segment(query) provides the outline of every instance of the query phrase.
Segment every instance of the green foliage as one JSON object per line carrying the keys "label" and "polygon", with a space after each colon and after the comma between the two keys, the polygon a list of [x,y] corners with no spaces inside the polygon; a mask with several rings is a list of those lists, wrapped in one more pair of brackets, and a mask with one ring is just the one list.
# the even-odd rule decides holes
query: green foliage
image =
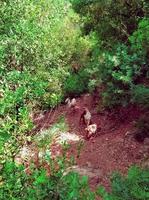
{"label": "green foliage", "polygon": [[130,38],[129,38],[133,48],[134,49],[138,51],[142,51],[142,52],[145,56],[149,51],[148,44],[149,46],[149,18],[143,18],[139,23],[137,30],[135,31],[134,32]]}
{"label": "green foliage", "polygon": [[68,126],[66,122],[64,117],[62,116],[61,116],[56,123],[55,123],[48,129],[42,130],[37,134],[33,137],[33,139],[39,148],[44,148],[42,149],[49,148],[49,146],[52,142],[54,138],[55,139],[56,136],[60,135],[61,132],[67,132],[68,130]]}
{"label": "green foliage", "polygon": [[71,13],[68,11],[69,5],[64,1],[59,0],[55,1],[52,0],[43,2],[37,2],[26,0],[21,1],[5,1],[1,2],[1,17],[2,21],[1,26],[1,53],[2,59],[5,64],[10,69],[15,67],[15,68],[19,69],[28,67],[31,70],[36,70],[36,68],[45,67],[55,67],[64,66],[70,58],[72,53],[71,49],[74,41],[71,37],[75,38],[77,33],[76,29],[72,29],[72,32],[68,32],[66,29],[67,24],[69,26],[73,25],[71,18],[75,21],[75,15],[74,19]]}
{"label": "green foliage", "polygon": [[[70,5],[68,4],[65,5],[65,1],[55,1],[37,2],[25,0],[21,1],[5,1],[1,2],[1,17],[2,21],[1,26],[1,40],[0,57],[3,76],[8,76],[4,72],[8,70],[9,72],[14,74],[23,72],[26,68],[30,76],[35,80],[26,80],[29,84],[33,84],[31,90],[35,90],[36,94],[34,95],[44,96],[42,100],[44,105],[53,107],[61,101],[62,95],[61,86],[67,73],[68,65],[75,50],[75,44],[79,35],[79,29],[74,26],[78,22],[78,17],[69,9]],[[68,31],[69,27],[71,27],[72,31]],[[25,86],[23,90],[26,90]]]}
{"label": "green foliage", "polygon": [[109,193],[108,193],[103,189],[105,188],[100,188],[98,192],[101,194],[104,200],[143,200],[147,200],[149,197],[149,170],[147,169],[140,169],[137,167],[131,167],[128,172],[128,174],[126,177],[122,176],[118,173],[115,173],[112,178],[112,191]]}
{"label": "green foliage", "polygon": [[[46,175],[46,171],[43,169],[33,169],[31,173],[31,175],[27,175],[24,171],[24,168],[21,166],[17,166],[13,163],[11,162],[7,162],[4,166],[1,172],[0,181],[0,199],[6,200],[7,199],[14,199],[18,200],[21,199],[25,200],[30,199],[35,200],[37,199],[42,200],[51,199],[55,200],[57,199],[64,200],[68,199],[93,200],[95,199],[95,193],[91,192],[88,186],[88,181],[87,177],[82,177],[82,178],[77,174],[72,172],[65,176],[61,175],[63,174],[64,167],[62,164],[58,171],[55,171],[53,174],[51,170],[51,175],[49,176]],[[51,166],[52,168],[52,164],[51,162]]]}
{"label": "green foliage", "polygon": [[105,89],[104,93],[102,94],[103,98],[103,102],[105,106],[111,107],[117,105],[127,105],[132,99],[132,89],[137,84],[148,77],[149,66],[148,63],[148,27],[149,5],[148,1],[116,1],[110,0],[106,1],[88,0],[90,1],[80,0],[72,0],[72,4],[74,9],[79,13],[82,19],[83,23],[82,33],[89,36],[93,34],[96,35],[96,42],[92,49],[90,62],[86,66],[86,70],[89,71],[90,76],[89,87],[91,91],[96,83],[104,85]]}
{"label": "green foliage", "polygon": [[103,102],[105,106],[123,105],[127,105],[129,102],[131,98],[131,88],[134,83],[134,79],[141,74],[141,67],[143,63],[142,57],[138,54],[132,52],[124,45],[118,45],[114,50],[113,48],[113,52],[106,52],[100,55],[98,59],[100,59],[100,62],[98,66],[97,65],[99,75],[101,80],[105,86],[105,92],[102,94],[103,98]]}
{"label": "green foliage", "polygon": [[[24,0],[4,0],[0,2],[0,11],[1,15],[0,24],[0,120],[1,127],[0,132],[0,161],[3,165],[0,178],[0,199],[32,199],[71,199],[90,200],[95,199],[95,194],[90,192],[86,177],[79,178],[78,174],[72,173],[63,178],[64,166],[63,159],[59,160],[60,170],[47,177],[44,169],[36,169],[33,167],[31,175],[27,175],[24,171],[23,167],[17,166],[12,162],[19,148],[26,142],[33,139],[27,136],[34,126],[32,122],[32,114],[40,109],[54,108],[63,100],[64,96],[72,96],[79,95],[87,90],[92,91],[100,84],[104,85],[105,90],[102,95],[102,99],[105,106],[126,105],[130,102],[139,104],[148,107],[149,97],[148,98],[149,88],[141,83],[149,77],[149,67],[148,63],[149,53],[149,12],[149,4],[147,0],[120,1],[109,0],[105,1],[89,0],[73,0],[69,1],[61,0],[48,0],[44,1]],[[102,190],[103,195],[105,199],[128,199],[135,200],[140,199],[145,200],[149,198],[148,193],[148,172],[133,167],[126,178],[119,175],[113,176],[113,189],[111,195]],[[39,140],[39,146],[50,144],[50,140],[49,133],[67,129],[63,120],[58,125],[50,130],[45,131],[46,138]],[[139,129],[147,134],[148,128],[147,121],[143,120],[138,123]]]}
{"label": "green foliage", "polygon": [[[76,45],[78,49],[76,54],[80,55],[82,51],[84,54],[84,60],[88,50],[88,40],[80,37],[80,29],[78,25],[80,19],[78,15],[74,13],[69,2],[62,0],[52,1],[54,0],[36,2],[31,0],[7,1],[0,1],[0,11],[1,15],[0,24],[0,38],[1,42],[0,47],[0,75],[1,79],[0,94],[0,121],[2,125],[0,133],[1,145],[8,141],[6,140],[14,141],[15,146],[20,145],[24,141],[25,136],[33,127],[30,115],[38,109],[44,109],[57,106],[62,100],[64,95],[62,86],[68,74],[69,68],[76,52]],[[0,154],[3,146],[3,144],[0,149]],[[22,138],[23,141],[18,140]]]}
{"label": "green foliage", "polygon": [[[69,2],[64,0],[36,1],[31,0],[7,1],[5,0],[0,2],[0,11],[1,15],[0,24],[0,38],[1,42],[0,49],[0,75],[1,79],[0,94],[0,121],[1,125],[0,136],[0,156],[3,167],[1,171],[0,188],[0,199],[58,199],[56,198],[65,199],[72,199],[76,197],[80,199],[86,199],[90,197],[94,198],[93,194],[89,192],[86,178],[81,179],[78,175],[72,173],[67,178],[62,176],[64,169],[64,165],[63,161],[65,158],[58,160],[59,165],[61,165],[61,169],[53,174],[49,177],[47,177],[44,169],[37,169],[33,168],[31,175],[27,175],[24,171],[23,167],[17,166],[12,162],[17,154],[20,147],[24,145],[27,141],[31,142],[33,138],[27,135],[33,127],[32,118],[32,113],[40,109],[52,108],[56,106],[62,101],[63,97],[67,92],[63,90],[66,79],[70,74],[72,64],[77,62],[78,66],[84,66],[87,61],[92,44],[88,36],[82,38],[79,25],[80,21],[79,16],[73,11]],[[79,94],[84,91],[87,84],[85,82],[87,78],[84,72],[79,72],[79,75],[74,78],[75,82],[72,88],[68,89],[68,93],[79,89],[78,85],[83,83],[83,89],[78,91]],[[66,127],[62,119],[60,124],[52,128],[51,132],[64,131]],[[50,137],[37,141],[39,146],[44,145],[49,145],[50,141]],[[73,187],[70,186],[73,179]],[[83,192],[86,188],[88,193]],[[48,130],[45,136],[49,135]]]}
{"label": "green foliage", "polygon": [[132,92],[132,101],[135,103],[139,104],[144,107],[147,107],[148,109],[149,105],[149,88],[145,86],[140,84],[141,85],[137,85],[133,87]]}
{"label": "green foliage", "polygon": [[84,24],[84,34],[88,34],[92,31],[96,31],[98,35],[99,41],[99,43],[102,43],[102,46],[105,47],[111,48],[113,44],[117,43],[117,41],[119,41],[126,42],[131,34],[136,30],[139,20],[146,16],[148,16],[148,12],[149,4],[147,0],[142,1],[142,0],[125,1],[113,0],[106,0],[108,1],[100,0],[101,1],[95,0],[72,0],[72,3],[75,10],[82,16],[83,16]]}
{"label": "green foliage", "polygon": [[95,194],[92,192],[91,191],[88,185],[88,178],[85,176],[81,177],[76,173],[71,172],[61,180],[63,180],[62,190],[60,191],[61,195],[60,194],[61,198],[60,199],[64,200],[68,199],[69,200],[75,199],[84,200],[95,200]]}
{"label": "green foliage", "polygon": [[66,95],[73,96],[78,95],[86,91],[87,91],[88,87],[88,83],[89,77],[88,73],[83,69],[81,69],[77,74],[75,73],[71,73],[66,80],[64,84],[64,90],[66,94]]}

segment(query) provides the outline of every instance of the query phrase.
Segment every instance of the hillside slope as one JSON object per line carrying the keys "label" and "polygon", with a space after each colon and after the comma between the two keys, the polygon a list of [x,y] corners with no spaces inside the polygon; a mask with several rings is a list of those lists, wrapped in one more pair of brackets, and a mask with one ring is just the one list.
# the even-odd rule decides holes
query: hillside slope
{"label": "hillside slope", "polygon": [[[89,176],[90,184],[93,189],[99,184],[103,185],[109,190],[109,184],[110,176],[113,171],[119,171],[125,174],[130,166],[136,164],[140,164],[148,154],[149,152],[148,146],[146,144],[146,139],[144,143],[138,143],[133,137],[134,125],[135,121],[145,112],[139,108],[131,105],[126,108],[118,108],[116,112],[108,111],[97,112],[97,108],[96,101],[91,95],[86,94],[76,99],[78,108],[75,112],[68,109],[66,105],[61,105],[53,111],[47,111],[41,118],[38,116],[35,117],[36,131],[42,128],[47,128],[51,126],[60,116],[64,116],[69,126],[69,132],[72,132],[84,138],[84,144],[78,159],[77,154],[78,148],[76,144],[72,144],[72,146],[69,151],[70,155],[75,155],[76,160],[77,170],[81,174]],[[85,126],[79,123],[81,113],[84,106],[88,107],[92,114],[92,121],[98,125],[101,129],[96,136],[89,140],[86,139]]]}

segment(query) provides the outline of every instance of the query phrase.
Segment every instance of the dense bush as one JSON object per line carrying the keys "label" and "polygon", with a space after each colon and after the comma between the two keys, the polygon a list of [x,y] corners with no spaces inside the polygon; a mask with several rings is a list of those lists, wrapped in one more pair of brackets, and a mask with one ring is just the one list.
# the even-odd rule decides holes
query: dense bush
{"label": "dense bush", "polygon": [[[42,97],[44,92],[44,102],[49,106],[52,104],[52,106],[60,102],[60,95],[62,92],[61,85],[66,76],[68,67],[67,66],[70,61],[73,54],[74,54],[76,38],[78,37],[79,33],[79,29],[74,27],[74,24],[77,23],[78,17],[72,11],[68,11],[69,5],[65,5],[65,1],[55,1],[37,2],[24,0],[22,1],[5,1],[1,2],[1,34],[0,33],[1,41],[0,55],[1,69],[2,74],[5,78],[9,72],[15,70],[19,72],[24,72],[22,71],[27,70],[29,74],[33,79],[37,79],[35,85],[40,87],[42,91]],[[72,28],[71,32],[68,30],[70,26]],[[31,83],[32,83],[32,80],[25,80]],[[45,93],[51,93],[47,96]],[[17,89],[19,85],[15,85]],[[38,83],[38,78],[40,83]]]}
{"label": "dense bush", "polygon": [[[0,49],[0,75],[1,79],[0,92],[0,121],[2,125],[1,134],[1,140],[2,144],[9,139],[12,141],[17,144],[17,137],[21,134],[23,138],[27,132],[31,130],[33,126],[31,122],[30,114],[39,109],[44,109],[58,105],[63,100],[64,93],[62,85],[68,75],[73,61],[76,61],[83,64],[89,50],[90,46],[87,38],[80,37],[79,16],[74,13],[69,2],[57,0],[43,1],[37,2],[28,0],[10,1],[4,1],[6,0],[0,2],[0,11],[1,15],[0,24],[0,38],[1,42]],[[10,139],[13,135],[13,140]]]}
{"label": "dense bush", "polygon": [[74,9],[82,16],[84,23],[83,30],[84,34],[88,34],[93,31],[96,31],[99,39],[99,43],[101,44],[103,48],[112,48],[113,45],[118,42],[127,42],[127,41],[129,37],[137,28],[139,21],[144,17],[149,15],[149,4],[147,0],[142,1],[142,0],[129,1],[109,0],[106,1],[102,0],[101,1],[95,0],[71,0],[73,4]]}
{"label": "dense bush", "polygon": [[141,85],[137,85],[132,88],[132,101],[135,103],[139,104],[144,107],[149,107],[149,88],[145,86],[140,84]]}
{"label": "dense bush", "polygon": [[95,74],[95,78],[99,82],[104,85],[105,89],[104,93],[102,94],[103,98],[103,102],[105,106],[123,105],[127,105],[130,102],[131,98],[131,88],[133,87],[134,83],[134,82],[141,73],[141,68],[145,61],[144,60],[140,54],[134,52],[125,45],[121,44],[119,44],[114,47],[113,46],[113,51],[106,51],[103,53],[100,52],[93,63]]}
{"label": "dense bush", "polygon": [[13,163],[9,162],[6,163],[1,171],[0,182],[0,199],[6,200],[7,199],[13,199],[20,200],[18,199],[29,200],[47,200],[45,199],[56,200],[58,199],[63,200],[70,200],[74,199],[85,200],[95,200],[95,193],[91,192],[88,185],[88,181],[87,177],[80,177],[77,173],[72,172],[63,177],[64,168],[62,160],[59,159],[59,165],[61,161],[61,164],[56,172],[56,167],[51,162],[51,172],[50,176],[46,176],[46,171],[43,169],[33,169],[30,175],[28,175],[24,172],[24,168],[21,166],[17,166]]}
{"label": "dense bush", "polygon": [[132,45],[133,49],[141,52],[148,57],[148,55],[147,55],[149,50],[148,46],[149,42],[149,18],[143,18],[139,23],[137,28],[129,38],[130,41]]}
{"label": "dense bush", "polygon": [[[108,107],[112,107],[116,105],[126,105],[130,102],[139,104],[148,107],[148,95],[149,91],[148,86],[142,85],[149,77],[149,66],[148,62],[149,54],[149,4],[147,0],[126,1],[112,0],[105,1],[89,0],[49,0],[44,1],[24,0],[4,0],[0,2],[0,12],[1,16],[0,23],[0,120],[1,127],[0,132],[0,164],[1,171],[0,184],[0,199],[45,199],[49,198],[54,199],[95,199],[95,194],[90,191],[87,184],[87,180],[84,176],[80,181],[78,175],[73,173],[65,177],[62,176],[63,169],[48,178],[43,169],[39,169],[32,172],[32,175],[26,175],[22,167],[18,167],[12,162],[20,147],[26,142],[31,142],[32,138],[27,135],[33,129],[32,114],[40,109],[46,109],[55,107],[62,101],[65,96],[75,96],[87,91],[94,91],[99,84],[103,85],[104,91],[102,95],[103,104]],[[128,177],[124,178],[119,175],[114,176],[113,181],[113,190],[111,194],[103,193],[105,199],[142,199],[146,200],[148,197],[148,184],[146,180],[147,171],[141,171],[134,167],[129,173]],[[138,128],[147,134],[148,128],[146,119],[142,119]]]}
{"label": "dense bush", "polygon": [[64,86],[64,90],[66,94],[66,95],[73,96],[78,95],[82,93],[87,91],[88,87],[89,75],[84,69],[81,69],[77,72],[79,73],[71,73],[65,81]]}
{"label": "dense bush", "polygon": [[104,200],[147,200],[149,197],[149,170],[147,169],[140,169],[137,167],[134,167],[130,168],[127,176],[125,177],[119,174],[120,173],[115,173],[112,178],[112,190],[110,193],[104,192],[106,191],[102,188],[99,190],[102,195]]}
{"label": "dense bush", "polygon": [[72,0],[73,8],[79,13],[82,18],[83,24],[82,33],[85,35],[90,35],[94,33],[96,36],[96,44],[91,54],[90,64],[86,65],[87,68],[92,70],[92,78],[96,80],[93,82],[101,83],[105,86],[105,90],[103,94],[103,102],[105,106],[126,105],[132,100],[132,90],[136,84],[140,84],[142,80],[147,78],[149,69],[148,60],[148,28],[149,20],[148,21],[149,12],[148,11],[149,5],[148,1],[115,1],[111,0],[107,1],[98,1]]}
{"label": "dense bush", "polygon": [[[63,91],[65,80],[68,76],[72,77],[74,63],[80,67],[85,65],[89,57],[88,55],[92,47],[89,37],[82,37],[79,24],[80,20],[79,16],[73,11],[69,2],[59,0],[41,1],[24,0],[6,1],[0,1],[0,11],[1,15],[0,24],[0,76],[1,80],[0,91],[0,121],[1,125],[0,136],[0,166],[1,170],[0,183],[0,199],[58,199],[70,199],[74,198],[85,199],[94,199],[94,194],[90,192],[86,178],[81,179],[78,175],[73,173],[66,177],[62,176],[64,166],[57,172],[48,177],[46,175],[44,169],[34,169],[31,175],[27,175],[24,171],[23,167],[16,166],[13,161],[19,150],[26,142],[32,142],[32,137],[27,135],[33,129],[32,114],[38,110],[54,107],[60,103],[65,94],[70,94],[69,90]],[[85,84],[83,72],[79,72],[79,78],[76,78],[78,86],[81,83]],[[76,91],[75,84],[70,91]],[[85,85],[79,93],[85,90]],[[57,161],[62,164],[62,160],[60,159]]]}

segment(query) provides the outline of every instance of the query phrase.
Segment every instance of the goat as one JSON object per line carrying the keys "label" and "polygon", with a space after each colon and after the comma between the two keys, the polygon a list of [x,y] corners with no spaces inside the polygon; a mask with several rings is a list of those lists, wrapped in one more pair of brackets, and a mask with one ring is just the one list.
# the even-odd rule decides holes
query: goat
{"label": "goat", "polygon": [[90,126],[89,124],[85,130],[87,131],[87,138],[90,138],[91,136],[96,134],[97,130],[97,125],[95,124],[91,124]]}
{"label": "goat", "polygon": [[89,126],[91,122],[91,114],[88,109],[88,108],[85,107],[83,112],[80,117],[80,123],[83,118],[83,123],[87,126]]}
{"label": "goat", "polygon": [[65,104],[66,102],[69,108],[72,107],[74,107],[76,104],[76,99],[74,97],[71,101],[70,98],[68,98],[65,100]]}
{"label": "goat", "polygon": [[65,101],[65,103],[67,103],[69,109],[72,108],[74,112],[78,107],[76,105],[77,103],[75,98],[74,98],[70,100],[70,98],[67,98]]}

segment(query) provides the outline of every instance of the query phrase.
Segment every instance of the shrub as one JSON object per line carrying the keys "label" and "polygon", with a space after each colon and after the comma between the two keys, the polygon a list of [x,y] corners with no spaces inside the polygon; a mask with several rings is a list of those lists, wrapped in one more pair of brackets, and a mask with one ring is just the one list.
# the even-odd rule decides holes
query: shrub
{"label": "shrub", "polygon": [[[30,175],[27,175],[24,171],[23,166],[17,166],[12,162],[8,162],[4,165],[0,175],[0,199],[6,200],[7,199],[13,199],[20,200],[18,199],[29,200],[27,199],[36,200],[36,199],[43,200],[50,199],[57,200],[55,199],[66,200],[78,199],[81,200],[95,200],[95,193],[91,192],[88,185],[88,181],[87,177],[80,177],[77,173],[72,172],[63,177],[64,167],[62,163],[64,162],[59,160],[59,164],[61,164],[56,172],[56,167],[54,167],[54,163],[51,163],[51,172],[50,176],[46,176],[46,171],[43,169],[32,169]],[[52,172],[52,165],[54,170]]]}
{"label": "shrub", "polygon": [[[0,38],[1,42],[0,51],[0,74],[1,78],[0,95],[0,120],[2,127],[0,134],[0,138],[2,145],[11,138],[12,134],[15,139],[20,135],[24,136],[32,129],[33,125],[30,118],[30,114],[39,109],[46,109],[50,107],[54,107],[60,103],[63,97],[62,83],[64,82],[68,74],[68,67],[75,52],[75,47],[78,46],[78,52],[84,52],[84,46],[88,52],[87,40],[80,38],[79,16],[74,13],[69,2],[61,1],[47,1],[19,0],[9,1],[5,0],[0,2],[0,11],[1,15],[0,24]],[[79,47],[79,41],[81,41],[81,45]],[[14,143],[16,145],[17,141],[16,139]]]}
{"label": "shrub", "polygon": [[140,84],[141,85],[137,85],[132,88],[132,102],[139,104],[144,107],[147,107],[148,109],[149,105],[149,88],[145,86]]}
{"label": "shrub", "polygon": [[65,94],[71,96],[79,95],[88,90],[88,86],[89,76],[87,72],[85,70],[81,69],[77,74],[75,73],[70,73],[70,74],[66,80],[63,87],[64,87]]}
{"label": "shrub", "polygon": [[138,25],[137,30],[135,30],[133,34],[129,37],[129,39],[134,50],[141,51],[142,53],[143,54],[148,57],[147,52],[148,54],[149,48],[148,49],[149,41],[149,18],[146,17],[141,20],[140,21]]}
{"label": "shrub", "polygon": [[103,94],[103,103],[107,106],[122,105],[126,105],[130,102],[131,96],[131,86],[133,85],[133,81],[134,77],[140,74],[140,67],[142,66],[143,62],[143,61],[139,54],[138,54],[131,52],[127,46],[119,44],[120,45],[116,45],[115,49],[111,52],[106,52],[104,53],[99,57],[100,61],[98,66],[99,72],[98,70],[99,77],[105,86],[105,91]]}
{"label": "shrub", "polygon": [[74,9],[82,16],[83,24],[83,32],[85,35],[89,34],[93,30],[97,32],[99,42],[103,47],[104,48],[110,48],[116,43],[119,41],[124,42],[124,43],[128,42],[128,38],[136,29],[139,22],[144,16],[148,16],[148,12],[149,4],[147,0],[142,1],[138,0],[134,1],[116,1],[112,0],[106,1],[100,0],[102,1],[92,0],[71,0],[73,4]]}
{"label": "shrub", "polygon": [[[111,51],[107,51],[103,53],[100,53],[98,57],[96,59],[96,64],[94,65],[94,69],[96,72],[96,80],[100,80],[100,82],[104,85],[105,89],[104,93],[102,94],[103,98],[103,102],[105,106],[111,107],[117,105],[126,105],[132,101],[133,101],[133,97],[134,93],[138,94],[138,103],[142,101],[143,101],[143,97],[140,96],[140,101],[139,98],[139,87],[134,85],[139,83],[139,80],[145,79],[146,75],[144,74],[143,69],[144,63],[146,63],[146,59],[145,58],[140,51],[136,52],[130,48],[125,45],[121,44],[113,46],[113,52]],[[142,93],[144,90],[144,101],[148,99],[147,96],[147,88],[144,87]],[[137,98],[137,95],[135,95],[135,98]]]}
{"label": "shrub", "polygon": [[[98,83],[102,83],[105,87],[105,91],[103,95],[103,103],[107,106],[111,107],[119,104],[125,105],[130,102],[131,98],[131,89],[133,84],[137,84],[141,82],[141,80],[146,78],[149,74],[148,55],[149,50],[148,46],[149,40],[149,26],[148,11],[149,5],[148,1],[143,1],[143,4],[140,0],[130,2],[126,1],[99,1],[72,0],[72,4],[74,9],[79,13],[82,18],[83,24],[82,32],[85,36],[89,36],[94,32],[96,36],[96,42],[90,54],[91,59],[88,65],[86,65],[87,70],[91,71],[91,80],[89,84],[89,89],[92,90],[96,82],[92,80],[97,80]],[[116,5],[113,8],[113,3]]]}
{"label": "shrub", "polygon": [[149,170],[147,169],[141,169],[137,167],[131,167],[128,172],[128,175],[125,177],[119,174],[120,173],[115,173],[112,178],[112,191],[109,193],[108,193],[103,189],[105,188],[100,188],[99,192],[102,196],[104,200],[147,200],[149,197]]}

